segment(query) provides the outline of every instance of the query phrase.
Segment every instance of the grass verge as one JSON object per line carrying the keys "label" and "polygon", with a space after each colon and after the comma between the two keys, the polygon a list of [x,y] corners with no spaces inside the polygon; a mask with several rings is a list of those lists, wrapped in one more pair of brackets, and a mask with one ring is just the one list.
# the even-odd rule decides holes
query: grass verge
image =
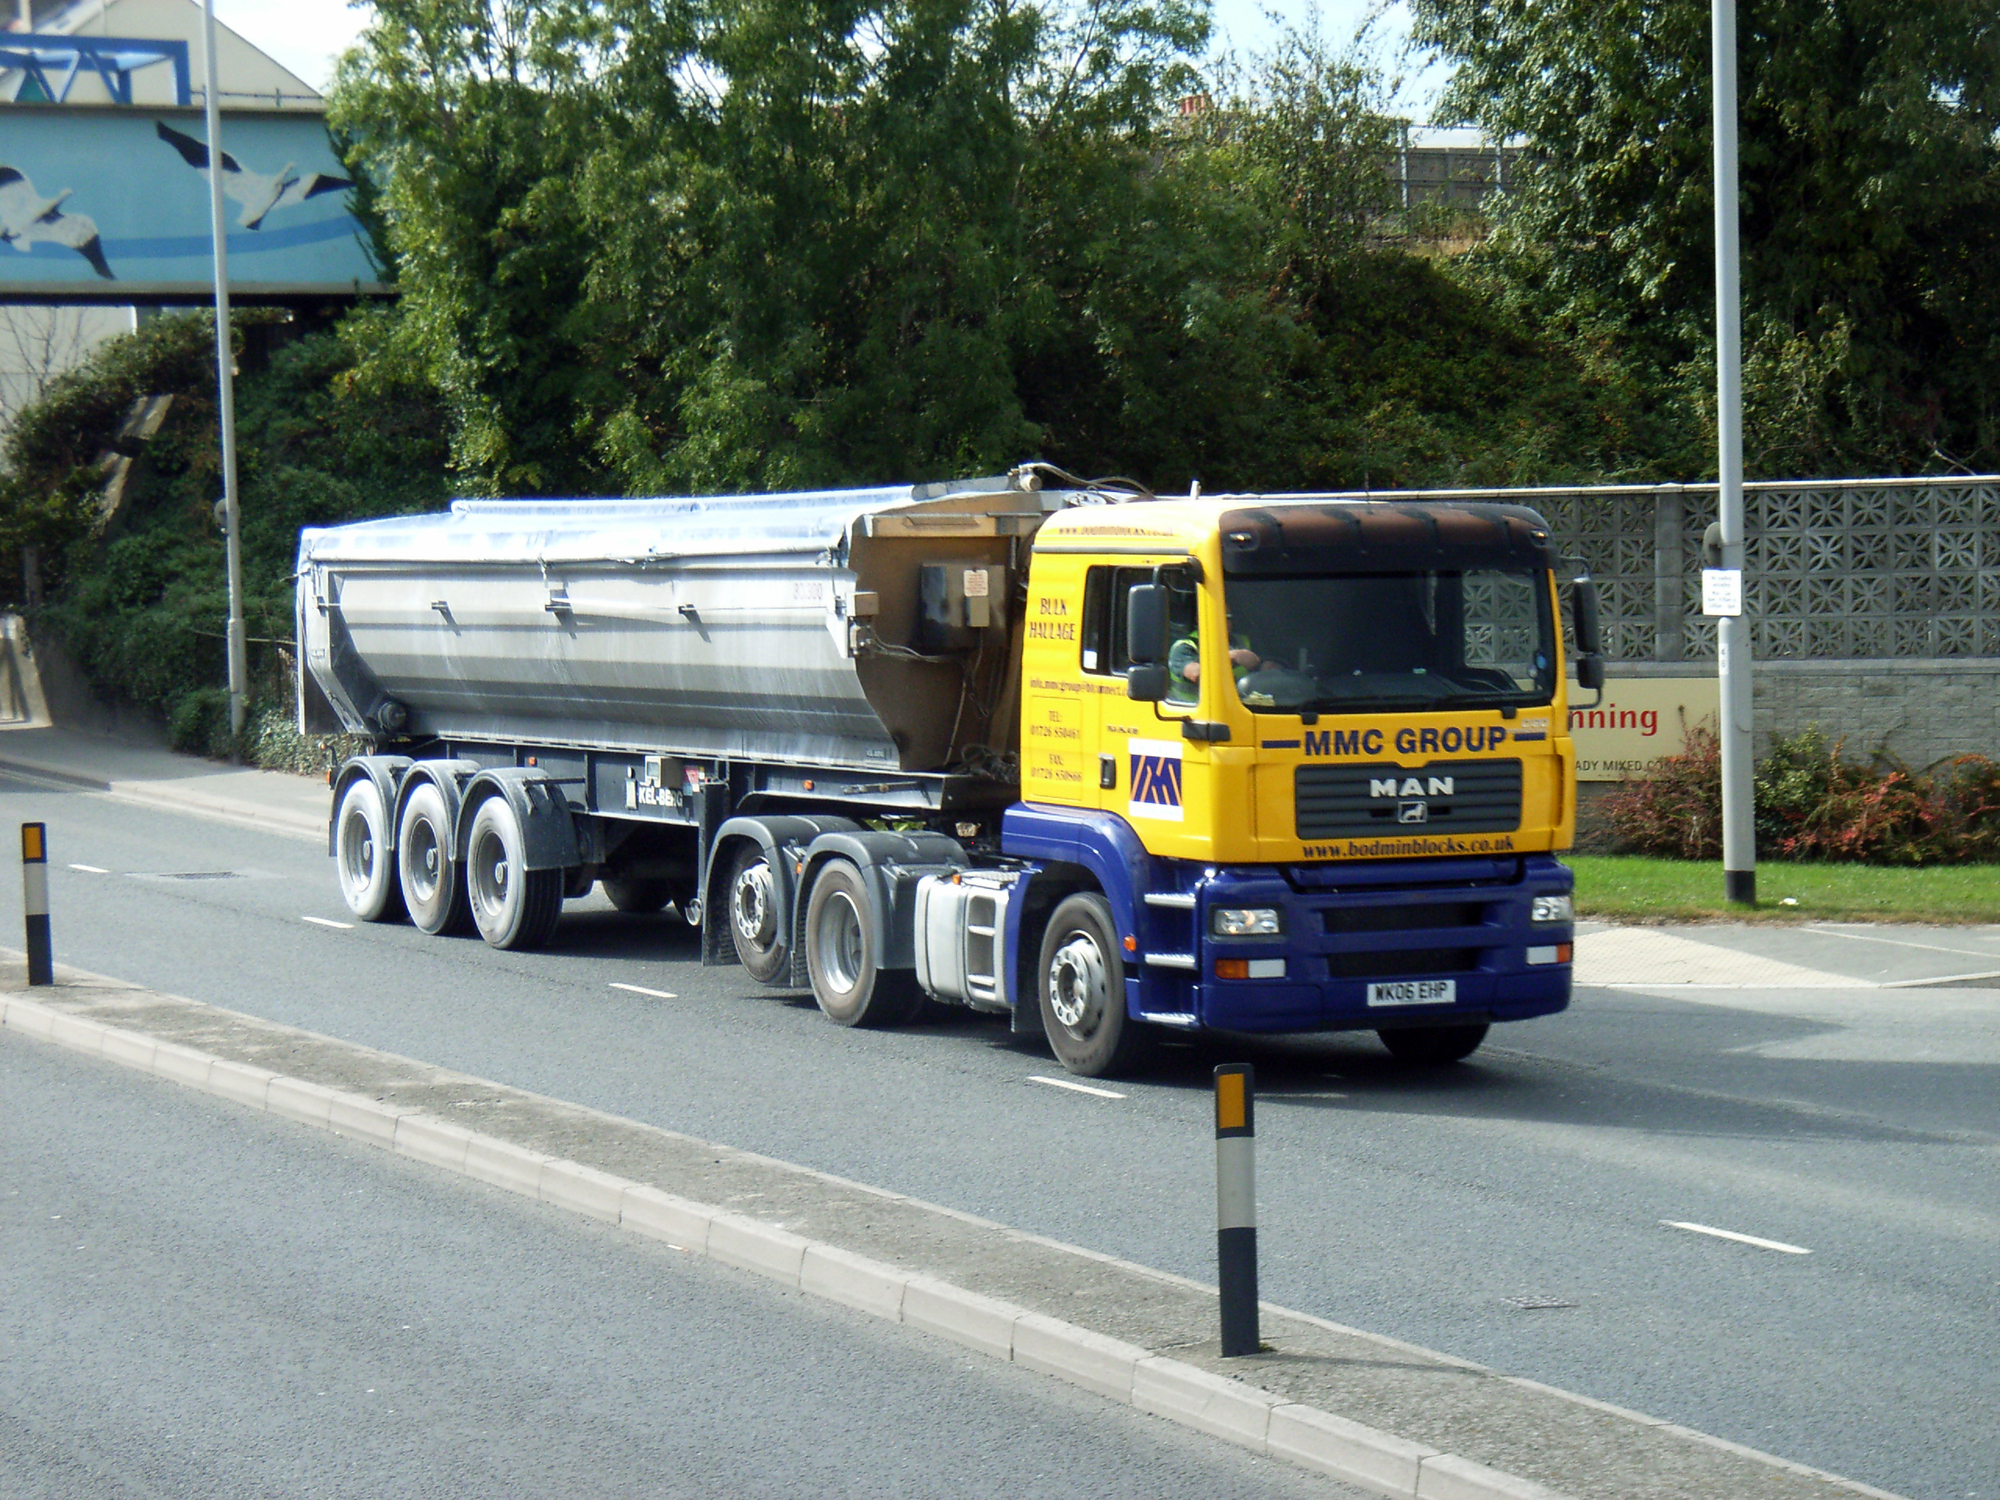
{"label": "grass verge", "polygon": [[1722,898],[1723,874],[1719,863],[1627,856],[1564,856],[1576,873],[1576,904],[1579,917],[1629,922],[1842,920],[1916,922],[1960,925],[2000,922],[2000,864],[1912,867],[1760,862],[1757,872],[1758,905],[1754,910],[1731,905]]}

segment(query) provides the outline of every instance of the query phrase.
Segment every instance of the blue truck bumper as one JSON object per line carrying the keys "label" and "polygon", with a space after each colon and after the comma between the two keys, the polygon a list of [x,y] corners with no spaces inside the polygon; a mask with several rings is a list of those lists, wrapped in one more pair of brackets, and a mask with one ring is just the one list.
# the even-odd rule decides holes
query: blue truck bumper
{"label": "blue truck bumper", "polygon": [[[1438,1025],[1523,1019],[1563,1010],[1570,999],[1573,924],[1531,920],[1535,897],[1570,895],[1574,876],[1552,856],[1289,867],[1181,867],[1181,895],[1195,900],[1172,909],[1149,904],[1142,944],[1194,954],[1195,964],[1171,1000],[1149,973],[1142,1013],[1171,1012],[1207,1028],[1249,1032],[1282,1032]],[[1217,910],[1278,911],[1281,933],[1257,937],[1219,937],[1213,920]]]}

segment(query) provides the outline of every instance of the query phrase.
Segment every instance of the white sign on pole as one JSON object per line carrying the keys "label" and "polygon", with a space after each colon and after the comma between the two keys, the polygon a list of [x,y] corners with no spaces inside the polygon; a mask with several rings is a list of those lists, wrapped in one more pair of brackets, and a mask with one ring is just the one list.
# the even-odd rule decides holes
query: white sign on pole
{"label": "white sign on pole", "polygon": [[1703,568],[1702,573],[1702,599],[1704,616],[1719,617],[1740,617],[1743,613],[1742,573],[1739,569]]}

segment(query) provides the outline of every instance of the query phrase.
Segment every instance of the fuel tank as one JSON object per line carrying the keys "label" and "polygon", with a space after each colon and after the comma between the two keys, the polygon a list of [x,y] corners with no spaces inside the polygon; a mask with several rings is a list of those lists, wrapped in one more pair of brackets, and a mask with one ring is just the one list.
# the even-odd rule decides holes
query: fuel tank
{"label": "fuel tank", "polygon": [[1010,489],[1005,478],[941,485],[752,496],[617,500],[458,500],[447,512],[303,531],[297,567],[300,724],[308,731],[344,730],[382,741],[518,742],[863,769],[938,770],[1014,749],[1019,606],[1029,539],[1061,496]]}

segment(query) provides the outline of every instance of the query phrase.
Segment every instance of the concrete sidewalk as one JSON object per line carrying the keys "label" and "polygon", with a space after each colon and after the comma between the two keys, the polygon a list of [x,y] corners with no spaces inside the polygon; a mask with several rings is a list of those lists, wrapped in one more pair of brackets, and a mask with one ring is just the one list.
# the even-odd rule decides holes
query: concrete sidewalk
{"label": "concrete sidewalk", "polygon": [[1425,1500],[1790,1500],[1887,1492],[1432,1351],[1265,1304],[1262,1354],[1222,1360],[1213,1288],[897,1194],[269,1021],[61,968],[54,987],[24,992],[19,954],[5,954],[11,982],[0,995],[0,1025],[259,1110],[357,1140],[607,1222],[869,1314],[904,1323],[1262,1453],[1385,1495]]}
{"label": "concrete sidewalk", "polygon": [[37,725],[0,725],[0,772],[101,793],[122,801],[223,819],[325,844],[330,817],[329,790],[321,778],[234,767],[104,735]]}

